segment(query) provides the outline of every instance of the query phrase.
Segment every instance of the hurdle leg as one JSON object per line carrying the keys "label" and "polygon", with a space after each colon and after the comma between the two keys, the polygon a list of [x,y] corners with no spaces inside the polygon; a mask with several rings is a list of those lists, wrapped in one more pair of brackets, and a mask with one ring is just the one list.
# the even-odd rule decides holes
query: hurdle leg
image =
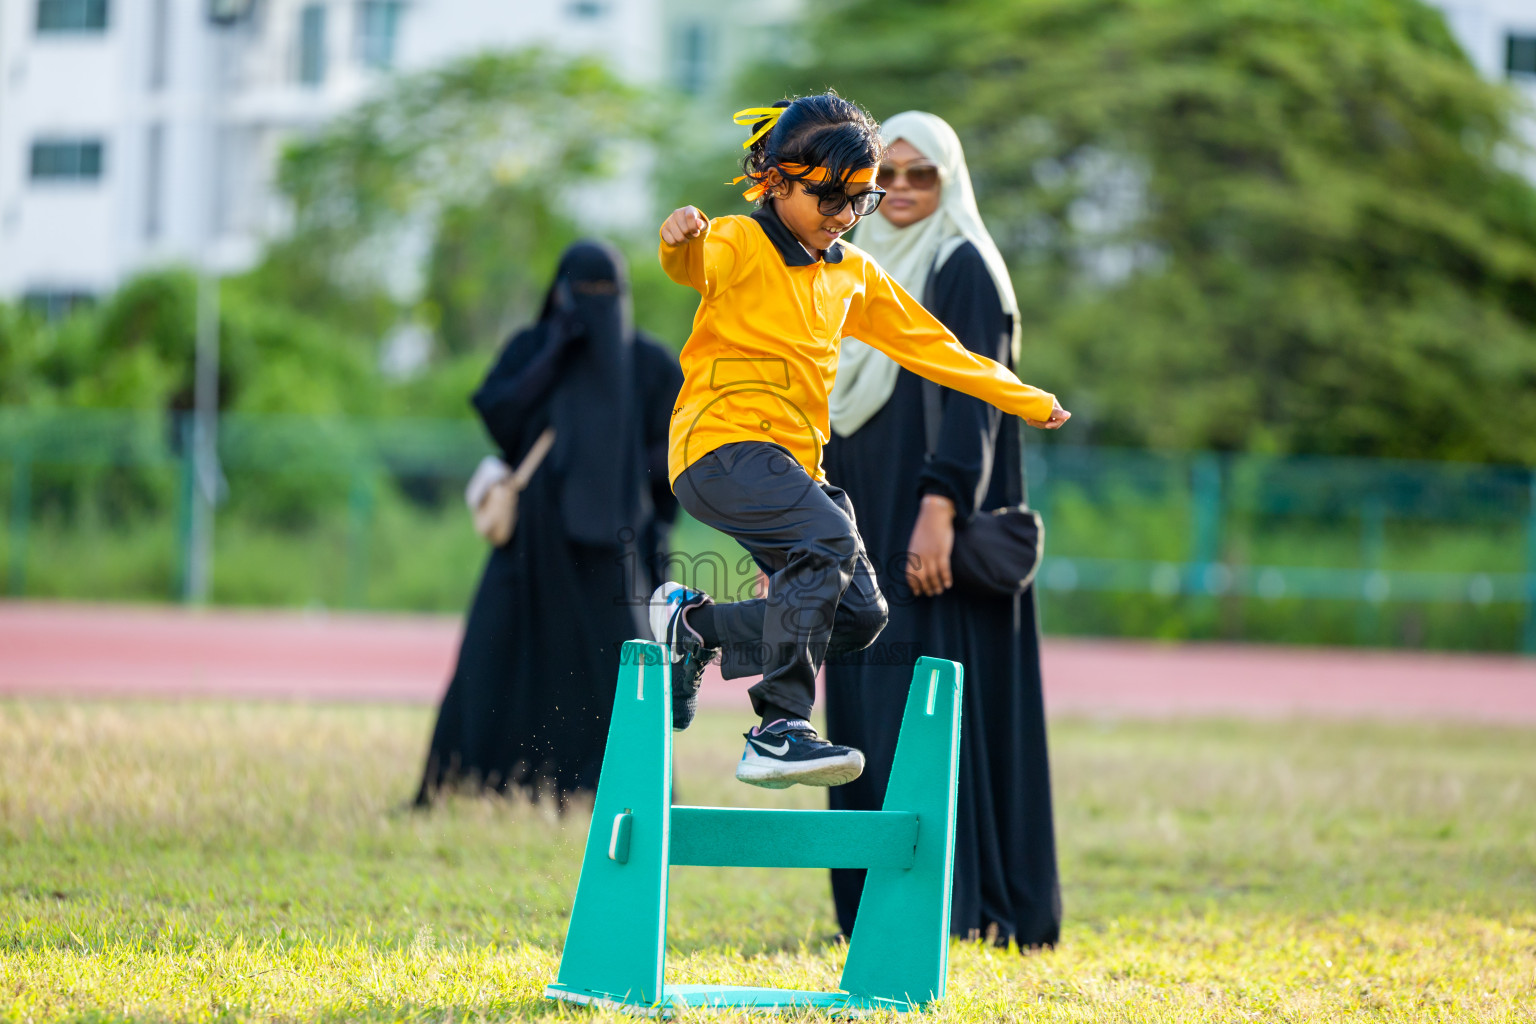
{"label": "hurdle leg", "polygon": [[582,868],[556,983],[545,990],[549,997],[576,1002],[651,1007],[662,999],[669,855],[668,848],[672,759],[670,680],[670,662],[660,644],[632,641],[624,645],[611,723]]}
{"label": "hurdle leg", "polygon": [[925,657],[918,660],[906,705],[883,810],[916,812],[919,818],[915,854],[911,869],[873,867],[868,870],[840,987],[852,996],[906,1002],[912,1009],[944,996],[947,971],[963,670],[957,662]]}

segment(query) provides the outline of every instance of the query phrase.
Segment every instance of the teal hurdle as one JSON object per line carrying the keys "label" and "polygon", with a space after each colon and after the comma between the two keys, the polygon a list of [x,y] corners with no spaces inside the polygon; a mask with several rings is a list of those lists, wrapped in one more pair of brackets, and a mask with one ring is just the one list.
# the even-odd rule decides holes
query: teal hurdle
{"label": "teal hurdle", "polygon": [[[918,1009],[945,994],[959,748],[962,665],[926,657],[917,662],[907,700],[885,804],[879,812],[670,807],[672,760],[670,661],[662,644],[635,640],[624,645],[610,730],[582,867],[557,981],[545,990],[549,998],[662,1015],[687,1007],[775,1009],[809,1007],[846,1011]],[[669,865],[867,868],[868,875],[838,992],[709,985],[670,985],[665,982],[666,911]]]}

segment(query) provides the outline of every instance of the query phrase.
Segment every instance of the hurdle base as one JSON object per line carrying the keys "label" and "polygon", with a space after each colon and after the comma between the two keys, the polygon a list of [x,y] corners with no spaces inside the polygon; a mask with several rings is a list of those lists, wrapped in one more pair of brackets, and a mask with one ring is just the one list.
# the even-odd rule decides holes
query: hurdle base
{"label": "hurdle base", "polygon": [[661,999],[654,1003],[643,1003],[621,995],[579,989],[558,984],[550,984],[545,991],[546,998],[613,1009],[648,1016],[665,1016],[674,1011],[692,1008],[749,1009],[767,1013],[804,1008],[813,1008],[852,1014],[886,1010],[906,1012],[921,1009],[922,1003],[855,995],[850,993],[719,985],[665,985]]}

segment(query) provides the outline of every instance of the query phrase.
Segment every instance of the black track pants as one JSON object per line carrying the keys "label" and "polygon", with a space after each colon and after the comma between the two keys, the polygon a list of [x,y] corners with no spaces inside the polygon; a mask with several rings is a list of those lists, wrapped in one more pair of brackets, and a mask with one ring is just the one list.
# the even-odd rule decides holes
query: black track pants
{"label": "black track pants", "polygon": [[720,447],[689,466],[676,480],[673,488],[683,508],[697,520],[736,539],[769,577],[768,597],[716,605],[712,617],[719,641],[726,649],[727,675],[740,675],[759,667],[764,679],[748,691],[758,714],[768,702],[808,718],[814,701],[816,675],[826,656],[860,650],[872,643],[886,624],[889,612],[857,530],[853,506],[841,488],[815,482],[782,447],[765,442],[737,442]]}

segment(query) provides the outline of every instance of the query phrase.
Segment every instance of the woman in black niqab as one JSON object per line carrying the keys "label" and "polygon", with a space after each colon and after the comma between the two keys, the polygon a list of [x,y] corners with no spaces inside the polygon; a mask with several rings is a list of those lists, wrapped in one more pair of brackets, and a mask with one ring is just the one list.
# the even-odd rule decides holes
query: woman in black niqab
{"label": "woman in black niqab", "polygon": [[560,480],[559,505],[567,536],[588,545],[612,544],[622,530],[632,527],[638,508],[637,478],[640,467],[632,442],[639,438],[629,427],[632,407],[634,334],[630,319],[628,291],[621,256],[599,243],[578,243],[565,252],[545,303],[541,324],[547,332],[560,334],[565,344],[565,366],[554,387],[551,416],[557,433],[552,465]]}
{"label": "woman in black niqab", "polygon": [[578,242],[564,253],[538,322],[514,335],[471,400],[506,463],[516,467],[546,427],[555,427],[555,446],[519,498],[517,525],[507,545],[492,549],[469,613],[456,667],[440,709],[416,802],[427,805],[441,789],[454,787],[566,797],[597,785],[611,711],[620,645],[647,632],[642,612],[676,507],[665,475],[668,422],[682,379],[675,356],[632,327],[627,279],[622,257],[604,242]]}

